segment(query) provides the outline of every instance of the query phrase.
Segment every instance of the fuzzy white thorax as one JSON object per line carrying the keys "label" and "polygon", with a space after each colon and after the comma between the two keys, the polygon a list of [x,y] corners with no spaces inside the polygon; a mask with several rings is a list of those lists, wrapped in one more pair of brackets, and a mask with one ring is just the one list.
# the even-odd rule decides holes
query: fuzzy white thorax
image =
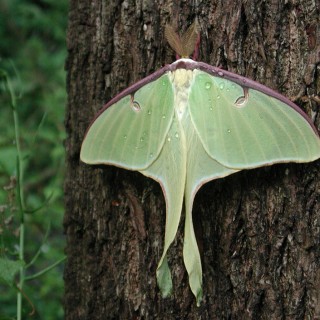
{"label": "fuzzy white thorax", "polygon": [[[171,79],[174,89],[174,100],[175,112],[179,120],[181,120],[186,111],[188,104],[189,93],[194,74],[193,70],[188,70],[181,68],[176,70],[169,73],[170,81]],[[186,60],[188,59],[183,59]]]}
{"label": "fuzzy white thorax", "polygon": [[177,64],[181,62],[192,63],[196,62],[195,61],[189,58],[181,58],[177,60],[172,63],[171,65],[173,65]]}

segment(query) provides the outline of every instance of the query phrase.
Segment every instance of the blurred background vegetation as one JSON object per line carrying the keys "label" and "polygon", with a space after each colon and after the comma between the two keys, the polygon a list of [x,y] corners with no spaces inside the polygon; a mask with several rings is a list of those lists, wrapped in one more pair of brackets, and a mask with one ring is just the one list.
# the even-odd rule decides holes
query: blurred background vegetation
{"label": "blurred background vegetation", "polygon": [[[17,101],[24,166],[24,186],[26,207],[31,210],[41,207],[41,209],[26,215],[25,228],[25,261],[29,261],[41,246],[41,254],[33,267],[27,270],[27,275],[42,270],[63,257],[65,242],[62,226],[63,214],[64,138],[64,118],[66,99],[64,63],[66,58],[65,36],[67,22],[68,0],[0,0],[0,68],[7,72],[12,82],[14,91],[19,98]],[[16,259],[19,243],[19,217],[17,217],[16,181],[16,148],[14,144],[14,132],[13,117],[8,94],[0,83],[0,126],[1,130],[0,141],[0,256]],[[32,317],[27,316],[33,309],[23,297],[23,319],[63,319],[63,263],[48,272],[37,279],[26,282],[23,289],[24,293],[34,305],[36,311]],[[14,319],[16,312],[16,289],[0,283],[0,319]],[[41,245],[50,225],[48,240]]]}

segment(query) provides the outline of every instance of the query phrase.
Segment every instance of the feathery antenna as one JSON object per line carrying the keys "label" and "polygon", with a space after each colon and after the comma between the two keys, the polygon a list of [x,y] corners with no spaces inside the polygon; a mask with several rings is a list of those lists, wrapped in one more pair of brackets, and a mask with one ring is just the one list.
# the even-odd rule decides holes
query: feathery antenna
{"label": "feathery antenna", "polygon": [[178,55],[183,58],[188,58],[193,52],[197,50],[196,46],[198,45],[200,36],[199,29],[199,25],[196,19],[189,27],[185,33],[181,37],[174,31],[173,27],[167,24],[165,28],[165,36],[169,44],[176,53]]}

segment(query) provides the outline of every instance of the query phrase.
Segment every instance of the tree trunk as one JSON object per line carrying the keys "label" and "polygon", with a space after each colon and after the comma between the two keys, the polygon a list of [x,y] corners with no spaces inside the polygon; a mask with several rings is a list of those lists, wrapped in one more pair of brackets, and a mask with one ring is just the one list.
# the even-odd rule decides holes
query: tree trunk
{"label": "tree trunk", "polygon": [[304,0],[246,0],[161,1],[143,0],[103,1],[71,0],[67,41],[69,54],[66,66],[68,72],[67,87],[69,96],[66,123],[68,137],[66,143],[67,159],[65,228],[68,260],[65,271],[65,311],[67,320],[96,319],[320,319],[320,161],[307,164],[284,164],[241,172],[206,184],[196,195],[193,217],[202,258],[204,299],[200,307],[196,306],[195,300],[189,288],[187,274],[182,261],[183,220],[180,225],[176,240],[169,250],[169,263],[172,271],[174,288],[171,298],[162,298],[156,283],[156,268],[163,249],[165,218],[165,204],[160,185],[138,173],[107,166],[89,166],[80,162],[79,157],[81,143],[88,125],[102,105],[123,89],[153,72],[165,64],[173,62],[175,56],[164,38],[164,26],[169,22],[182,32],[197,18],[201,28],[200,60],[253,79],[281,92],[304,108],[320,128],[320,114],[312,96],[320,93],[320,54],[319,1]]}

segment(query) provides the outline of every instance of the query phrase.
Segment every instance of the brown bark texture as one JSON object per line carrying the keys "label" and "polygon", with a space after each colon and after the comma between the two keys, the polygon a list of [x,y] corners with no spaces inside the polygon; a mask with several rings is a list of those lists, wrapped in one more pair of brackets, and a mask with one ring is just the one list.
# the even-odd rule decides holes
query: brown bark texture
{"label": "brown bark texture", "polygon": [[69,55],[66,64],[67,74],[68,106],[66,116],[66,130],[67,174],[65,182],[66,210],[64,224],[67,241],[68,260],[65,271],[65,311],[67,320],[98,319],[320,319],[320,160],[307,164],[284,164],[241,172],[209,183],[202,187],[196,196],[193,215],[202,260],[204,300],[199,308],[189,288],[187,274],[182,261],[183,217],[175,242],[169,251],[169,263],[172,271],[174,288],[171,298],[162,298],[156,283],[156,268],[163,249],[165,218],[165,204],[160,185],[138,173],[107,166],[96,167],[83,164],[79,159],[80,148],[86,129],[97,111],[112,97],[131,84],[153,72],[165,64],[175,61],[175,55],[164,39],[164,26],[169,22],[179,31],[183,31],[197,18],[201,29],[200,60],[256,80],[282,93],[297,103],[314,119],[316,127],[320,129],[320,112],[316,100],[320,93],[320,52],[319,1],[305,0],[196,0],[192,1],[156,0],[71,0],[67,41]]}

